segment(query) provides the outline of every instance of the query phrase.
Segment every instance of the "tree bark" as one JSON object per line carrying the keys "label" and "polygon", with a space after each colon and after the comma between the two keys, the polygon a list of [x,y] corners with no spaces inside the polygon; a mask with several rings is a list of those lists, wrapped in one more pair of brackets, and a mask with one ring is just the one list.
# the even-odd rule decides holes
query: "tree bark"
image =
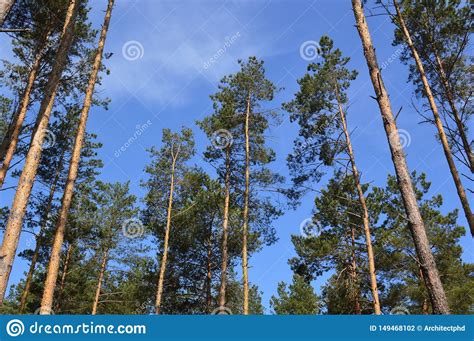
{"label": "tree bark", "polygon": [[11,8],[15,2],[15,0],[0,0],[0,27],[2,27],[4,22],[5,21],[7,17],[9,12],[10,12]]}
{"label": "tree bark", "polygon": [[416,250],[423,272],[427,289],[432,305],[434,314],[449,314],[449,308],[445,293],[430,246],[429,242],[419,208],[408,168],[393,114],[390,101],[383,82],[377,62],[375,52],[360,0],[351,0],[357,27],[362,44],[369,71],[370,76],[376,95],[376,99],[379,107],[388,141],[395,170],[408,221],[408,225],[413,238]]}
{"label": "tree bark", "polygon": [[41,63],[44,54],[47,48],[47,43],[50,32],[47,32],[41,46],[36,55],[30,70],[26,86],[23,92],[20,106],[15,114],[12,122],[0,147],[0,161],[2,162],[0,168],[0,189],[2,188],[13,157],[15,153],[22,127],[29,107],[31,94]]}
{"label": "tree bark", "polygon": [[66,225],[74,191],[74,187],[77,176],[83,142],[85,137],[86,127],[89,111],[91,106],[94,89],[101,63],[103,50],[110,21],[114,0],[109,0],[100,36],[97,50],[88,84],[84,101],[70,163],[67,181],[62,200],[60,212],[56,227],[55,235],[51,253],[41,306],[41,310],[47,311],[51,309],[56,282],[58,274],[61,246],[62,247]]}
{"label": "tree bark", "polygon": [[212,245],[211,234],[208,241],[207,250],[207,266],[206,287],[206,311],[208,314],[211,313],[212,309],[212,297],[211,293],[212,285],[212,255],[213,257],[212,250]]}
{"label": "tree bark", "polygon": [[244,129],[245,137],[245,186],[244,197],[243,220],[242,262],[243,284],[243,314],[248,316],[249,310],[249,291],[248,268],[248,253],[247,246],[248,228],[249,212],[250,178],[250,142],[249,137],[250,103],[251,97],[249,92],[247,100],[247,107],[245,117],[245,125]]}
{"label": "tree bark", "polygon": [[0,260],[4,269],[0,275],[0,304],[2,304],[8,284],[8,281],[16,251],[24,217],[41,156],[43,142],[53,106],[58,86],[67,58],[68,52],[74,36],[74,26],[76,14],[80,2],[77,0],[71,0],[67,12],[60,45],[56,54],[55,62],[47,83],[45,92],[45,96],[42,101],[38,115],[41,117],[39,127],[34,134],[32,138],[32,143],[27,155],[15,195],[6,227],[2,245],[0,251]]}
{"label": "tree bark", "polygon": [[471,234],[474,238],[474,217],[469,203],[453,158],[451,149],[446,135],[444,129],[442,121],[440,117],[436,103],[433,95],[420,57],[414,45],[409,32],[407,28],[402,14],[400,10],[398,2],[395,0],[393,2],[396,10],[398,22],[403,33],[407,44],[411,51],[416,63],[424,87],[426,98],[427,98],[434,117],[434,121],[438,131],[439,136],[448,165],[460,200],[465,214],[466,219],[470,228]]}
{"label": "tree bark", "polygon": [[225,185],[225,196],[223,217],[223,221],[222,228],[223,226],[222,245],[222,254],[221,275],[221,279],[219,295],[219,306],[224,307],[226,303],[226,295],[227,273],[228,251],[228,225],[229,217],[230,195],[230,175],[231,171],[230,167],[230,146],[226,146],[226,162]]}
{"label": "tree bark", "polygon": [[374,254],[372,244],[368,211],[364,194],[360,181],[360,176],[357,168],[354,154],[345,116],[339,94],[338,89],[336,84],[336,95],[341,122],[346,141],[346,148],[351,164],[353,177],[357,189],[359,202],[363,212],[363,224],[365,236],[368,258],[370,283],[373,300],[374,312],[377,316],[381,314],[381,310],[378,292],[377,280],[376,275]]}
{"label": "tree bark", "polygon": [[95,298],[93,304],[92,311],[92,315],[96,315],[99,302],[102,285],[103,280],[107,265],[108,258],[108,254],[109,252],[107,248],[103,253],[102,259],[99,276],[96,289]]}
{"label": "tree bark", "polygon": [[58,313],[60,312],[62,303],[62,298],[65,286],[67,274],[73,248],[73,244],[71,242],[68,247],[66,253],[65,259],[63,265],[63,269],[57,298],[55,308],[55,312]]}
{"label": "tree bark", "polygon": [[352,250],[351,275],[356,291],[354,297],[354,310],[356,315],[360,315],[361,313],[360,298],[360,290],[357,272],[357,263],[355,249],[355,228],[351,226],[351,236]]}
{"label": "tree bark", "polygon": [[48,220],[50,211],[51,211],[57,184],[58,183],[62,168],[64,155],[66,150],[64,148],[60,157],[53,182],[50,188],[50,191],[47,202],[46,209],[40,223],[40,231],[39,231],[35,241],[36,245],[27,275],[23,292],[21,296],[20,305],[20,313],[24,313],[24,311],[29,293],[30,288],[37,261],[39,257],[39,252],[42,245],[43,244],[44,234]]}
{"label": "tree bark", "polygon": [[175,168],[176,160],[178,156],[173,156],[173,160],[171,170],[170,191],[168,200],[167,219],[165,233],[163,250],[163,254],[161,262],[156,296],[155,307],[155,313],[160,314],[162,298],[164,280],[167,260],[168,251],[169,239],[171,224],[171,220],[173,201],[174,184]]}

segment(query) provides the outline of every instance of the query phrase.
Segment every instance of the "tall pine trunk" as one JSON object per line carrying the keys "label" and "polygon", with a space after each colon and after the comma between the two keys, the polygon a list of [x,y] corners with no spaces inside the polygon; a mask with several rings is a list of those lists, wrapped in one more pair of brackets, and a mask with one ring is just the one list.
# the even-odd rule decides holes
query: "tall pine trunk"
{"label": "tall pine trunk", "polygon": [[0,0],[0,28],[1,28],[7,16],[11,9],[11,8],[15,2],[15,0]]}
{"label": "tall pine trunk", "polygon": [[58,86],[62,72],[66,63],[68,52],[73,40],[74,34],[75,18],[80,2],[79,0],[71,0],[67,12],[62,35],[60,45],[56,54],[55,61],[45,89],[45,96],[42,100],[38,114],[40,118],[38,128],[32,137],[32,141],[31,146],[27,154],[22,172],[19,181],[6,227],[2,245],[0,251],[0,260],[3,270],[0,274],[0,304],[2,304],[8,284],[8,282],[20,235],[24,217],[41,156],[43,142],[53,106]]}
{"label": "tall pine trunk", "polygon": [[74,247],[74,243],[70,243],[67,249],[65,257],[63,264],[63,269],[61,277],[57,298],[54,312],[58,313],[60,312],[62,304],[62,299],[65,287],[66,279],[68,271],[72,253]]}
{"label": "tall pine trunk", "polygon": [[245,125],[244,129],[245,139],[245,183],[244,198],[242,239],[242,262],[243,284],[243,314],[248,316],[249,298],[249,291],[248,268],[248,257],[247,242],[248,232],[249,212],[250,178],[250,139],[249,132],[250,110],[250,105],[251,97],[249,92],[247,100],[247,107],[245,117]]}
{"label": "tall pine trunk", "polygon": [[408,220],[408,226],[412,235],[417,254],[421,265],[427,289],[432,305],[434,314],[449,314],[449,308],[445,293],[430,246],[413,187],[402,146],[401,146],[399,134],[393,114],[390,101],[382,80],[370,34],[363,10],[360,0],[351,0],[357,28],[362,44],[369,71],[370,76],[376,95],[376,99],[378,103],[388,141],[400,191]]}
{"label": "tall pine trunk", "polygon": [[44,54],[47,48],[47,43],[50,32],[47,32],[41,43],[41,46],[37,52],[35,59],[31,67],[26,85],[22,95],[21,103],[16,113],[4,139],[0,146],[0,159],[1,163],[0,172],[0,189],[2,188],[8,171],[19,141],[19,138],[24,121],[29,107],[31,94],[41,63]]}
{"label": "tall pine trunk", "polygon": [[474,217],[469,203],[453,158],[452,152],[446,135],[444,129],[442,121],[440,117],[436,103],[433,95],[420,57],[414,45],[409,32],[406,26],[404,19],[400,10],[398,2],[395,0],[393,1],[397,14],[398,22],[405,38],[405,40],[411,51],[419,72],[430,107],[434,117],[434,121],[438,131],[439,136],[448,165],[460,200],[471,232],[471,235],[474,236]]}
{"label": "tall pine trunk", "polygon": [[98,73],[101,67],[102,55],[104,47],[111,16],[114,0],[109,0],[102,28],[94,61],[85,96],[83,107],[81,113],[70,163],[67,181],[62,200],[60,212],[56,227],[55,235],[50,258],[41,306],[41,311],[49,311],[52,305],[54,292],[58,274],[60,259],[61,248],[63,243],[65,230],[73,195],[75,182],[77,177],[81,151],[85,135],[87,121]]}
{"label": "tall pine trunk", "polygon": [[345,137],[348,156],[349,156],[352,169],[353,178],[357,189],[359,202],[361,206],[363,214],[363,224],[367,250],[368,257],[369,273],[371,290],[373,301],[374,313],[380,316],[381,310],[378,292],[374,254],[372,244],[368,211],[364,194],[360,181],[360,176],[357,168],[349,132],[347,125],[346,118],[339,95],[336,84],[336,95],[338,103],[338,107],[343,130]]}
{"label": "tall pine trunk", "polygon": [[356,292],[354,294],[354,310],[356,315],[360,315],[361,313],[360,298],[360,286],[357,273],[357,264],[355,248],[355,228],[351,226],[351,241],[352,251],[351,258],[352,256],[351,265],[351,277],[353,281]]}
{"label": "tall pine trunk", "polygon": [[[207,251],[207,264],[206,285],[206,311],[208,314],[211,313],[212,309],[212,292],[211,294],[212,286],[212,259],[213,255],[212,250],[212,230],[208,240]],[[211,224],[211,229],[212,229],[212,225]]]}
{"label": "tall pine trunk", "polygon": [[92,308],[92,315],[96,315],[99,302],[102,285],[107,265],[109,252],[107,248],[103,253],[102,258],[102,260],[100,268],[99,277],[97,283],[96,289],[95,296]]}
{"label": "tall pine trunk", "polygon": [[226,294],[227,274],[228,252],[228,227],[229,217],[230,195],[230,178],[231,174],[230,155],[230,146],[226,146],[226,161],[225,184],[225,194],[224,207],[222,229],[223,227],[222,242],[222,253],[221,276],[221,280],[219,294],[219,306],[224,307],[226,303]]}
{"label": "tall pine trunk", "polygon": [[163,250],[158,281],[155,305],[155,313],[160,314],[162,298],[164,281],[165,273],[166,269],[168,252],[170,231],[171,225],[171,221],[173,201],[173,197],[175,181],[174,177],[175,175],[175,170],[176,160],[178,156],[173,156],[173,160],[171,170],[170,191],[168,201],[167,216],[167,220],[164,239]]}
{"label": "tall pine trunk", "polygon": [[45,211],[40,223],[40,230],[36,238],[35,243],[36,243],[35,248],[25,282],[25,286],[23,292],[21,296],[20,305],[20,313],[23,313],[26,306],[26,304],[37,261],[39,257],[39,252],[42,245],[44,241],[45,235],[45,231],[49,216],[52,206],[57,185],[61,172],[63,164],[63,160],[66,149],[65,147],[61,154],[56,171],[52,185],[51,185]]}

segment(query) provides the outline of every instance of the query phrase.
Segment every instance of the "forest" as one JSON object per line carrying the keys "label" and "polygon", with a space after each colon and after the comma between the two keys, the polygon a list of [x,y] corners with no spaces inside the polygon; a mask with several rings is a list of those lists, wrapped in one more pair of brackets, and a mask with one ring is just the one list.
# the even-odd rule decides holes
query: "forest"
{"label": "forest", "polygon": [[[322,15],[333,6],[344,5],[351,42],[339,45],[330,30],[316,30],[308,24],[291,53],[301,66],[290,71],[298,76],[281,82],[273,76],[273,69],[287,67],[282,63],[267,62],[266,54],[245,53],[234,59],[232,53],[253,30],[255,21],[228,35],[220,48],[210,51],[202,70],[219,70],[219,65],[232,58],[231,66],[204,90],[187,94],[206,103],[203,115],[180,118],[164,105],[157,119],[128,112],[138,122],[124,132],[114,132],[118,141],[108,156],[102,150],[113,142],[93,121],[100,113],[118,127],[121,118],[107,114],[121,96],[106,91],[120,65],[134,65],[154,53],[138,36],[135,40],[120,37],[126,3],[112,0],[0,0],[0,221],[2,240],[0,251],[0,313],[5,314],[280,314],[474,314],[473,206],[474,178],[472,79],[471,4],[461,0],[348,0],[318,5]],[[435,167],[418,167],[409,145],[426,141],[436,147],[422,151]],[[397,64],[408,87],[401,100],[394,91],[388,69]],[[169,76],[159,69],[144,71],[168,88],[167,96],[180,95]],[[369,167],[370,150],[376,143],[387,162]],[[291,232],[283,235],[283,217],[291,217],[304,206],[306,219],[290,218]],[[284,156],[273,141],[275,135],[289,135],[288,152]],[[363,138],[359,138],[362,109],[373,121]],[[401,128],[401,121],[424,127],[425,135]],[[295,1],[294,7],[319,12],[310,1]],[[272,292],[264,293],[260,286],[263,276],[272,280]],[[273,264],[279,256],[290,275],[284,277]],[[127,158],[124,166],[138,170],[133,177],[119,168],[120,158]],[[383,38],[373,38],[380,33],[373,20],[386,20]],[[148,34],[163,39],[162,23],[155,17],[158,29]],[[379,57],[389,47],[397,50],[389,60]],[[256,266],[258,257],[271,248],[275,251]],[[136,148],[142,147],[144,158],[131,158]],[[138,87],[132,91],[138,100],[146,92]],[[130,5],[137,12],[146,1],[137,1]],[[241,5],[214,1],[214,7]],[[118,39],[122,43],[108,49],[108,41]],[[197,59],[190,47],[181,52]],[[161,16],[166,20],[182,8]],[[295,137],[281,124],[292,126]],[[369,95],[361,92],[363,81]],[[180,124],[165,125],[173,119]]]}

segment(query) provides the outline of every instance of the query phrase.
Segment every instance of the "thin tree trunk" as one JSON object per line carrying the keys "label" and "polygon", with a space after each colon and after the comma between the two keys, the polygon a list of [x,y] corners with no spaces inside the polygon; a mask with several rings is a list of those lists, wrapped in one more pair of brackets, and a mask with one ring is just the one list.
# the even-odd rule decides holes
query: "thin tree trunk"
{"label": "thin tree trunk", "polygon": [[434,314],[449,314],[449,308],[445,293],[430,246],[423,221],[421,216],[413,186],[398,132],[395,120],[393,114],[390,101],[382,80],[370,34],[360,0],[352,0],[352,4],[357,27],[362,44],[369,71],[370,76],[376,95],[376,99],[378,103],[388,141],[395,170],[408,221],[408,225],[413,238],[416,250],[423,272],[427,289],[432,305]]}
{"label": "thin tree trunk", "polygon": [[109,0],[100,36],[97,50],[88,84],[84,101],[70,163],[67,181],[62,200],[60,212],[56,227],[55,235],[51,253],[41,306],[41,310],[47,311],[51,309],[55,287],[57,279],[59,267],[60,253],[63,242],[66,225],[74,191],[74,187],[77,176],[83,142],[85,137],[86,127],[89,112],[92,102],[92,98],[97,77],[101,64],[102,56],[114,1],[115,0]]}
{"label": "thin tree trunk", "polygon": [[23,169],[19,181],[6,227],[2,245],[0,251],[0,260],[4,269],[0,274],[0,304],[2,304],[8,284],[8,281],[16,251],[23,221],[32,188],[41,156],[43,141],[49,121],[61,75],[67,59],[68,51],[72,43],[74,35],[75,18],[80,1],[76,0],[71,0],[67,12],[60,45],[56,54],[55,62],[47,83],[45,92],[45,96],[42,101],[38,115],[41,116],[39,127],[34,134],[32,138],[32,143],[27,155]]}
{"label": "thin tree trunk", "polygon": [[177,156],[173,158],[171,171],[170,190],[168,203],[167,216],[167,220],[165,232],[163,251],[163,254],[161,262],[158,283],[156,296],[155,309],[155,313],[160,314],[162,298],[164,280],[167,260],[168,251],[169,239],[171,224],[171,219],[173,200],[174,185],[175,167]]}
{"label": "thin tree trunk", "polygon": [[474,174],[474,154],[469,143],[468,138],[457,107],[455,101],[453,97],[453,93],[448,81],[444,68],[443,64],[439,55],[437,51],[435,51],[435,57],[438,68],[441,81],[449,104],[451,108],[453,117],[457,127],[462,143],[465,152],[468,160],[470,171]]}
{"label": "thin tree trunk", "polygon": [[363,223],[366,243],[368,258],[370,283],[373,300],[374,312],[377,316],[381,314],[381,310],[378,292],[375,264],[374,254],[372,245],[368,211],[364,194],[360,181],[360,176],[356,164],[355,158],[349,133],[347,126],[345,114],[343,110],[341,101],[339,95],[337,85],[336,86],[336,94],[341,122],[346,141],[347,149],[351,164],[353,177],[357,189],[359,202],[363,212]]}
{"label": "thin tree trunk", "polygon": [[227,273],[228,251],[228,244],[227,246],[228,234],[229,208],[230,204],[230,171],[231,173],[230,164],[230,146],[226,146],[226,162],[225,185],[225,196],[223,217],[223,221],[222,228],[223,226],[222,245],[222,254],[221,275],[221,279],[219,295],[219,306],[224,307],[226,303],[226,295]]}
{"label": "thin tree trunk", "polygon": [[250,92],[247,99],[247,108],[245,118],[245,186],[244,197],[243,220],[242,262],[243,282],[243,314],[248,316],[249,310],[249,291],[248,268],[248,258],[247,243],[248,231],[249,209],[250,171],[250,143],[249,138],[250,102]]}
{"label": "thin tree trunk", "polygon": [[470,207],[469,203],[453,158],[451,149],[446,135],[444,129],[433,94],[432,93],[421,59],[416,49],[413,44],[410,34],[407,28],[401,12],[399,6],[398,2],[395,0],[393,1],[397,14],[398,22],[403,33],[407,44],[409,47],[415,60],[431,110],[433,114],[435,122],[443,149],[460,200],[472,235],[474,238],[474,216]]}
{"label": "thin tree trunk", "polygon": [[15,2],[15,0],[0,0],[0,27],[2,27],[4,22],[7,17],[9,12],[10,12],[11,8]]}
{"label": "thin tree trunk", "polygon": [[207,252],[207,266],[206,287],[206,312],[209,314],[212,310],[212,297],[211,293],[212,277],[212,245],[211,234],[208,241]]}
{"label": "thin tree trunk", "polygon": [[360,290],[357,272],[357,265],[355,249],[355,228],[351,226],[351,238],[352,250],[351,275],[356,291],[354,297],[355,297],[354,302],[354,306],[355,314],[359,315],[361,314],[360,297]]}
{"label": "thin tree trunk", "polygon": [[68,247],[63,265],[63,269],[57,298],[55,308],[55,312],[58,313],[60,312],[62,303],[62,298],[65,286],[67,274],[73,248],[73,243],[70,243]]}
{"label": "thin tree trunk", "polygon": [[103,252],[103,256],[101,264],[99,276],[96,289],[95,298],[93,304],[92,311],[92,315],[96,315],[99,302],[102,285],[103,280],[107,265],[108,257],[108,249],[107,249]]}
{"label": "thin tree trunk", "polygon": [[62,168],[62,161],[65,153],[65,149],[63,149],[58,165],[54,179],[52,184],[50,190],[45,211],[40,224],[40,231],[39,231],[35,241],[36,245],[27,275],[23,292],[21,296],[20,305],[20,313],[23,313],[26,306],[27,297],[28,297],[31,284],[37,261],[39,257],[39,252],[43,242],[44,236],[45,231],[49,216],[52,206],[57,185]]}
{"label": "thin tree trunk", "polygon": [[[428,298],[424,297],[423,300],[422,307],[422,311],[424,315],[428,315],[429,313],[429,305]],[[422,283],[424,282],[424,278],[423,273],[421,267],[419,267],[419,272],[420,282]]]}
{"label": "thin tree trunk", "polygon": [[0,169],[0,189],[2,188],[8,171],[19,141],[19,138],[24,121],[29,107],[31,94],[41,63],[44,54],[47,48],[47,43],[50,32],[47,32],[42,42],[42,45],[36,54],[35,59],[29,73],[27,83],[22,95],[22,98],[20,106],[15,114],[12,122],[3,141],[2,142],[0,148],[0,160],[1,164]]}

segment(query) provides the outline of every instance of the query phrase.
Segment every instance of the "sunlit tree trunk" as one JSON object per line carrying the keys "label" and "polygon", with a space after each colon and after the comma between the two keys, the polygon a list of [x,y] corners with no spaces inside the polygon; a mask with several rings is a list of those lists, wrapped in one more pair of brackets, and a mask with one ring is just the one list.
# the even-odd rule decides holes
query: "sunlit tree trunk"
{"label": "sunlit tree trunk", "polygon": [[243,314],[248,316],[249,310],[249,291],[248,268],[248,259],[247,240],[248,234],[249,212],[250,178],[250,141],[249,130],[250,108],[251,97],[249,93],[247,100],[247,107],[245,117],[245,128],[244,126],[245,134],[245,185],[244,198],[243,219],[242,262],[243,284]]}
{"label": "sunlit tree trunk", "polygon": [[61,309],[63,293],[65,288],[66,280],[67,275],[74,245],[72,242],[68,247],[66,253],[65,258],[63,264],[63,268],[57,298],[55,308],[55,313],[59,313]]}
{"label": "sunlit tree trunk", "polygon": [[407,28],[403,17],[399,7],[398,2],[393,0],[397,15],[398,22],[405,38],[405,40],[411,51],[419,72],[430,107],[434,117],[434,121],[438,131],[439,136],[448,165],[459,197],[465,214],[466,219],[470,228],[471,234],[474,237],[474,217],[469,203],[453,158],[451,149],[446,135],[444,129],[442,121],[440,117],[436,103],[433,95],[420,57],[412,41],[411,36]]}
{"label": "sunlit tree trunk", "polygon": [[206,286],[206,312],[209,314],[212,310],[212,296],[211,292],[212,286],[212,256],[213,258],[212,249],[212,239],[210,235],[208,242],[207,249],[207,265]]}
{"label": "sunlit tree trunk", "polygon": [[19,108],[15,114],[12,123],[9,128],[5,137],[0,146],[0,159],[1,163],[0,170],[0,189],[2,188],[8,171],[19,141],[19,138],[24,121],[29,107],[31,94],[41,63],[44,54],[47,48],[47,43],[50,32],[48,32],[42,42],[42,45],[38,51],[29,73],[27,82],[24,90]]}
{"label": "sunlit tree trunk", "polygon": [[55,235],[48,267],[47,276],[45,282],[45,286],[41,306],[41,311],[49,311],[52,305],[54,292],[58,274],[61,248],[63,243],[65,230],[73,195],[75,182],[77,177],[81,151],[85,135],[87,121],[98,73],[101,65],[103,51],[112,11],[114,0],[109,0],[99,40],[98,46],[89,80],[81,113],[72,154],[70,164],[66,185],[61,203],[61,207],[58,220],[57,221]]}
{"label": "sunlit tree trunk", "polygon": [[98,306],[100,299],[100,295],[103,281],[107,265],[108,259],[108,249],[107,249],[103,252],[101,265],[100,268],[99,277],[97,283],[96,289],[95,296],[92,309],[92,315],[96,315]]}
{"label": "sunlit tree trunk", "polygon": [[222,253],[221,276],[221,280],[219,294],[219,306],[224,307],[226,303],[226,295],[227,273],[228,251],[228,225],[229,217],[230,195],[230,177],[231,173],[230,164],[230,146],[226,146],[226,162],[225,185],[225,195],[224,204],[223,221],[222,225],[223,229],[222,242]]}
{"label": "sunlit tree trunk", "polygon": [[349,132],[346,121],[345,113],[342,106],[337,87],[336,85],[336,94],[341,122],[346,141],[346,147],[348,155],[350,159],[352,170],[353,178],[357,189],[359,202],[361,206],[363,214],[362,218],[366,243],[368,257],[369,273],[374,310],[374,314],[380,315],[381,311],[377,283],[374,254],[372,244],[368,211],[364,194],[360,181],[360,176],[357,168]]}
{"label": "sunlit tree trunk", "polygon": [[7,16],[11,9],[11,8],[15,2],[15,0],[0,0],[0,28],[1,28]]}
{"label": "sunlit tree trunk", "polygon": [[445,293],[430,246],[423,221],[420,212],[407,165],[389,98],[382,80],[370,34],[363,10],[360,0],[352,0],[352,5],[357,27],[362,44],[364,53],[367,63],[371,80],[376,94],[376,98],[383,121],[384,127],[386,133],[397,178],[408,221],[408,225],[413,238],[416,250],[422,269],[426,285],[432,305],[434,314],[449,314],[449,308]]}
{"label": "sunlit tree trunk", "polygon": [[352,256],[351,267],[351,275],[354,285],[356,291],[354,295],[354,308],[355,314],[359,315],[361,314],[360,297],[360,290],[358,277],[357,272],[357,265],[355,247],[355,228],[351,226],[351,237],[352,253],[351,258]]}
{"label": "sunlit tree trunk", "polygon": [[169,238],[171,225],[171,221],[173,201],[173,197],[175,182],[174,175],[175,177],[175,167],[176,163],[177,155],[173,156],[173,160],[171,170],[170,191],[168,201],[167,218],[163,248],[163,253],[161,261],[157,290],[156,296],[155,307],[155,313],[160,314],[162,298],[163,288],[167,261],[169,242]]}
{"label": "sunlit tree trunk", "polygon": [[76,13],[80,2],[77,0],[71,0],[67,12],[60,44],[56,56],[54,64],[45,88],[45,96],[41,103],[38,115],[41,117],[38,128],[33,135],[31,146],[27,154],[22,172],[19,181],[4,234],[3,242],[0,251],[0,260],[4,270],[0,274],[0,303],[3,303],[6,290],[21,231],[23,220],[40,160],[41,156],[43,142],[53,106],[58,86],[67,58],[68,52],[74,36],[74,27]]}

